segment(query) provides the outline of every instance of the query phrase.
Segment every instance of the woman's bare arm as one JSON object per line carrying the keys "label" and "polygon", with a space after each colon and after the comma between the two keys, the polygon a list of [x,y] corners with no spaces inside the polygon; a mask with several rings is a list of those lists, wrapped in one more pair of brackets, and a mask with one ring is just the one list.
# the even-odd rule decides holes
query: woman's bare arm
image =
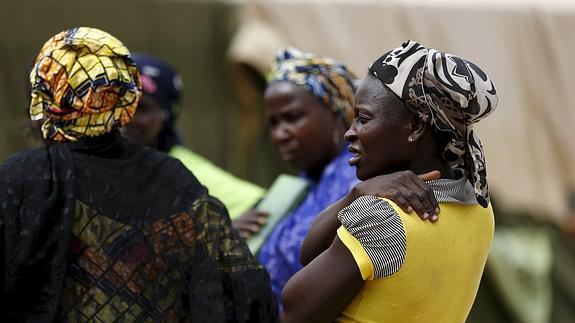
{"label": "woman's bare arm", "polygon": [[363,286],[364,282],[352,254],[337,236],[331,245],[324,252],[291,278],[286,285],[282,293],[282,301],[284,308],[281,319],[281,323],[333,322],[346,308]]}
{"label": "woman's bare arm", "polygon": [[417,175],[410,171],[403,171],[385,175],[377,176],[359,183],[345,196],[318,214],[304,240],[301,248],[300,261],[305,266],[329,247],[333,241],[340,223],[337,217],[339,212],[359,197],[365,195],[372,195],[390,199],[408,213],[414,211],[424,220],[428,219],[433,222],[438,220],[439,207],[432,190],[423,181],[438,179],[442,176],[439,171],[434,171],[421,175]]}

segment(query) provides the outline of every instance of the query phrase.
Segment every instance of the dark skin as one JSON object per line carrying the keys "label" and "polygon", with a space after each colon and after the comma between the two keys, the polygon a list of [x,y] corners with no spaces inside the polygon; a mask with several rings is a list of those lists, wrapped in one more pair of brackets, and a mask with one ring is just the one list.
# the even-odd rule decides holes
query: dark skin
{"label": "dark skin", "polygon": [[[363,81],[356,94],[356,117],[345,137],[354,156],[350,159],[350,163],[357,167],[358,178],[363,180],[346,196],[322,212],[315,221],[302,246],[302,257],[306,266],[289,280],[282,293],[284,308],[281,322],[333,322],[354,298],[363,286],[363,280],[352,255],[335,234],[339,225],[337,219],[338,212],[358,197],[368,192],[379,192],[378,196],[392,195],[401,200],[400,196],[408,201],[413,201],[415,196],[428,210],[428,217],[437,216],[437,204],[429,204],[429,191],[422,189],[420,180],[440,177],[455,178],[449,166],[437,153],[436,140],[431,130],[420,120],[408,111],[401,100],[375,77],[368,75]],[[414,174],[425,174],[419,177]]]}
{"label": "dark skin", "polygon": [[[144,93],[143,94],[133,120],[124,127],[120,129],[123,136],[134,142],[148,146],[157,149],[157,139],[163,127],[165,117],[164,112],[159,102],[151,95]],[[269,214],[263,211],[251,209],[245,212],[237,219],[233,221],[233,225],[243,238],[246,239],[259,230],[266,222]]]}
{"label": "dark skin", "polygon": [[[361,181],[347,195],[320,213],[316,218],[303,243],[300,258],[302,264],[306,265],[330,246],[335,237],[337,228],[341,225],[337,217],[338,212],[362,195],[372,195],[391,199],[406,212],[410,213],[414,210],[422,219],[434,222],[438,220],[439,207],[432,191],[424,182],[442,177],[453,177],[451,169],[442,160],[436,153],[436,147],[434,138],[423,122],[408,111],[403,102],[377,80],[369,75],[368,80],[373,82],[365,82],[362,92],[358,92],[356,107],[356,117],[351,127],[345,134],[346,141],[350,142],[348,148],[353,155],[349,163],[356,167],[356,174]],[[432,161],[427,164],[423,163],[422,156],[432,156]],[[373,108],[374,104],[391,108],[387,110]]]}
{"label": "dark skin", "polygon": [[336,237],[336,231],[342,225],[337,216],[340,211],[361,196],[372,195],[393,200],[405,213],[410,213],[415,210],[422,220],[428,220],[434,223],[439,219],[438,215],[440,211],[432,190],[423,182],[441,178],[441,173],[437,170],[420,175],[416,175],[413,171],[402,171],[384,175],[380,175],[361,182],[354,186],[351,191],[342,198],[319,213],[315,219],[302,244],[300,259],[301,264],[306,266],[313,260],[330,247]]}
{"label": "dark skin", "polygon": [[[158,101],[151,95],[144,93],[140,101],[133,120],[124,127],[120,129],[122,135],[132,141],[152,148],[157,149],[157,139],[163,128],[165,118],[164,111]],[[254,232],[258,232],[265,223],[268,213],[263,211],[251,209],[243,213],[240,217],[242,220],[237,219],[233,222],[233,226],[238,230],[241,236],[246,239],[250,237]]]}
{"label": "dark skin", "polygon": [[244,239],[248,239],[255,234],[260,231],[263,226],[267,223],[267,218],[269,217],[269,213],[259,210],[251,209],[241,214],[238,218],[237,218],[232,221],[232,226],[239,232],[240,236]]}
{"label": "dark skin", "polygon": [[[318,181],[326,165],[337,156],[343,147],[343,135],[346,129],[343,120],[321,104],[317,99],[306,91],[290,82],[277,82],[269,85],[264,94],[264,102],[270,127],[270,136],[272,141],[278,148],[283,160],[289,163],[298,170],[304,171],[313,179]],[[242,237],[247,238],[258,232],[267,221],[267,215],[252,209],[233,221],[233,225],[240,233]],[[334,141],[334,137],[339,139]]]}
{"label": "dark skin", "polygon": [[314,180],[319,180],[325,166],[338,155],[343,147],[343,142],[341,138],[345,132],[346,128],[342,119],[325,107],[312,95],[298,86],[290,82],[276,82],[269,85],[264,94],[264,103],[266,107],[266,113],[270,127],[270,136],[272,141],[278,148],[283,160],[289,163],[297,169],[305,171]]}
{"label": "dark skin", "polygon": [[120,129],[123,136],[134,142],[154,148],[157,148],[157,138],[163,126],[165,117],[162,107],[150,94],[143,93],[140,101],[136,110],[136,113],[132,121],[122,128]]}
{"label": "dark skin", "polygon": [[[345,126],[342,120],[325,107],[313,96],[299,87],[289,82],[277,82],[268,86],[264,95],[264,101],[270,126],[270,135],[273,142],[277,145],[284,160],[288,162],[298,169],[305,171],[318,181],[324,168],[341,151],[341,146],[334,143],[334,133],[345,133]],[[407,212],[415,211],[423,219],[428,219],[433,222],[437,221],[439,209],[433,193],[423,181],[440,177],[440,173],[436,172],[419,178],[415,175],[399,174],[391,181],[386,178],[376,178],[353,189],[352,194],[344,197],[342,203],[351,203],[357,196],[370,194],[392,199]],[[309,253],[302,252],[301,259],[304,265],[327,248],[333,240],[337,228],[340,224],[336,217],[321,216],[322,212],[316,221],[320,221],[323,225],[317,225],[319,233],[312,235],[319,240],[311,245],[320,246]],[[239,232],[242,237],[247,238],[258,232],[267,221],[267,215],[249,211],[232,222],[234,226]]]}

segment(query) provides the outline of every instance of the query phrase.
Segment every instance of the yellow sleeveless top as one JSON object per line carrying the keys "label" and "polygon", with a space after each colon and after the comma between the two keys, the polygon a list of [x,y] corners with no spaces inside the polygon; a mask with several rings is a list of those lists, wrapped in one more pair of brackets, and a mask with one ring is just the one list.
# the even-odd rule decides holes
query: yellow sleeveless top
{"label": "yellow sleeveless top", "polygon": [[371,196],[362,197],[340,212],[339,217],[343,223],[336,233],[352,254],[365,281],[364,286],[336,321],[341,322],[464,322],[474,302],[493,236],[494,219],[491,207],[483,208],[476,203],[472,187],[466,179],[432,181],[428,183],[433,189],[441,209],[439,221],[435,223],[421,220],[415,213],[407,214],[391,201]]}

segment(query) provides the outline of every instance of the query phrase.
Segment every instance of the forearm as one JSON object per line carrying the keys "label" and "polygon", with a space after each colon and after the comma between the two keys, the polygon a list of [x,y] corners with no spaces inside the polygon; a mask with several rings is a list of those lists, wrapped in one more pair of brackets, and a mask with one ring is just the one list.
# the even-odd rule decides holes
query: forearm
{"label": "forearm", "polygon": [[354,186],[348,194],[321,212],[316,218],[304,240],[301,250],[300,261],[304,266],[308,264],[329,247],[335,236],[340,223],[337,217],[339,212],[350,204],[357,198],[364,195],[372,195],[390,199],[400,206],[405,212],[409,213],[413,210],[423,219],[429,219],[433,222],[437,221],[437,214],[439,207],[432,190],[422,181],[441,178],[441,172],[434,171],[418,176],[410,171],[402,171],[384,175],[380,175],[359,183]]}
{"label": "forearm", "polygon": [[[364,281],[352,255],[345,245],[336,237],[329,248],[290,279],[282,291],[282,300],[284,307],[281,319],[281,323],[333,322],[346,308],[363,286]],[[326,272],[331,273],[326,276]]]}
{"label": "forearm", "polygon": [[339,212],[353,202],[356,198],[356,192],[353,190],[345,196],[328,207],[318,214],[306,236],[302,244],[300,257],[300,261],[304,266],[308,264],[330,246],[334,239],[337,231],[341,224],[337,216]]}

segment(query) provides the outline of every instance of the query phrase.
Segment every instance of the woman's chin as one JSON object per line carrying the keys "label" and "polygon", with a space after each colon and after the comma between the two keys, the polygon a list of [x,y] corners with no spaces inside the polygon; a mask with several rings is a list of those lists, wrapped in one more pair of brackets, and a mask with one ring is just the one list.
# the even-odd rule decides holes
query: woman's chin
{"label": "woman's chin", "polygon": [[357,165],[356,166],[356,176],[359,180],[363,181],[370,178],[372,176],[368,176],[368,174],[364,174],[366,173]]}

